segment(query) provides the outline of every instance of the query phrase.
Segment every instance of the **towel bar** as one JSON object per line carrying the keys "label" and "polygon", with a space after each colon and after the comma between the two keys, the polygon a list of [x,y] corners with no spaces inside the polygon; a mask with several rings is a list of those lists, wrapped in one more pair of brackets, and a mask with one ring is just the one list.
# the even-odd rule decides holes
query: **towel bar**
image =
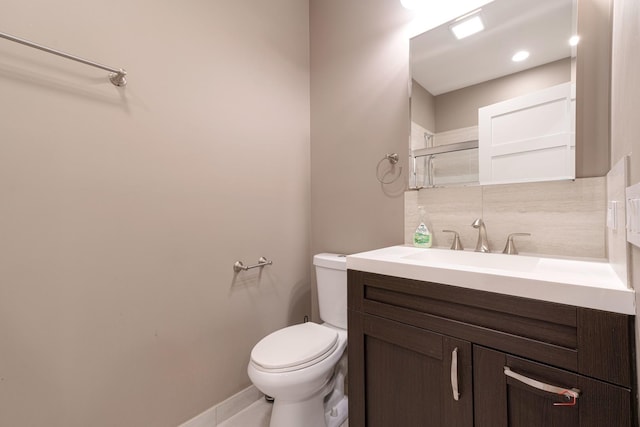
{"label": "towel bar", "polygon": [[260,267],[260,268],[265,266],[268,265],[272,265],[273,261],[268,260],[264,257],[260,257],[257,264],[246,266],[240,261],[236,261],[233,266],[234,272],[237,273],[241,271],[245,271],[251,269]]}

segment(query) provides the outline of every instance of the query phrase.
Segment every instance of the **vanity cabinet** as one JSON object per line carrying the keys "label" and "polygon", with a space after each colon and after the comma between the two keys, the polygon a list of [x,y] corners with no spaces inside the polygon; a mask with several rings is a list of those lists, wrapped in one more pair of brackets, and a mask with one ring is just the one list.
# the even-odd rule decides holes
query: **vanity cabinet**
{"label": "vanity cabinet", "polygon": [[[633,316],[619,314],[433,283],[348,270],[349,370],[349,423],[351,427],[421,426],[440,427],[476,426],[481,427],[535,427],[560,426],[601,427],[605,426],[628,427],[637,426],[633,348]],[[550,391],[540,390],[542,384],[559,387]],[[573,388],[579,397],[575,400],[568,396]]]}

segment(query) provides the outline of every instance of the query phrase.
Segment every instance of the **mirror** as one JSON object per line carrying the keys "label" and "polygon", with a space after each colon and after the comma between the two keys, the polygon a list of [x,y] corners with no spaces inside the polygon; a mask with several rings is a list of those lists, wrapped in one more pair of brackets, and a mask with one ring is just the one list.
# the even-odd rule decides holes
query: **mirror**
{"label": "mirror", "polygon": [[[575,178],[575,102],[576,48],[569,45],[569,40],[576,32],[576,0],[496,0],[475,11],[410,39],[410,66],[412,77],[411,104],[411,161],[410,188],[439,186],[539,181],[557,179]],[[458,40],[450,28],[455,24],[464,22],[478,15],[485,25],[482,31]],[[514,62],[511,57],[517,52],[526,49],[530,54],[526,60]],[[550,88],[555,88],[553,101],[541,100],[540,94],[549,92]],[[520,151],[504,150],[508,141]],[[522,107],[533,98],[535,107]],[[552,104],[553,108],[543,111],[538,107]],[[533,143],[525,147],[525,140]]]}

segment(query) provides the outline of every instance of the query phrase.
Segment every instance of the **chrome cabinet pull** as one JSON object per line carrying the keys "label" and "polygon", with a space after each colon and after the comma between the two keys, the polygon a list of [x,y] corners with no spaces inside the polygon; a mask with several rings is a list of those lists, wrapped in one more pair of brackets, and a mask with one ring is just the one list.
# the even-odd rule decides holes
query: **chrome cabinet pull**
{"label": "chrome cabinet pull", "polygon": [[539,381],[522,375],[512,371],[509,367],[505,366],[504,371],[505,375],[523,383],[536,389],[566,397],[569,401],[565,403],[558,402],[552,404],[555,406],[574,406],[580,395],[580,390],[575,388],[569,389],[563,388],[548,384]]}
{"label": "chrome cabinet pull", "polygon": [[451,370],[451,382],[453,397],[454,400],[457,401],[459,400],[460,396],[458,385],[458,349],[457,347],[452,351]]}

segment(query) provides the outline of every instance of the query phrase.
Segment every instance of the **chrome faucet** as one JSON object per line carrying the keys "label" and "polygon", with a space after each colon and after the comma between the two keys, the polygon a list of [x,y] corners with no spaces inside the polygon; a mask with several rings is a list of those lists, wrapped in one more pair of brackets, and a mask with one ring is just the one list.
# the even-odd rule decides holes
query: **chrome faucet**
{"label": "chrome faucet", "polygon": [[479,229],[479,233],[477,243],[475,250],[477,252],[486,252],[486,253],[490,252],[487,236],[485,225],[482,219],[478,218],[471,224],[473,228]]}

